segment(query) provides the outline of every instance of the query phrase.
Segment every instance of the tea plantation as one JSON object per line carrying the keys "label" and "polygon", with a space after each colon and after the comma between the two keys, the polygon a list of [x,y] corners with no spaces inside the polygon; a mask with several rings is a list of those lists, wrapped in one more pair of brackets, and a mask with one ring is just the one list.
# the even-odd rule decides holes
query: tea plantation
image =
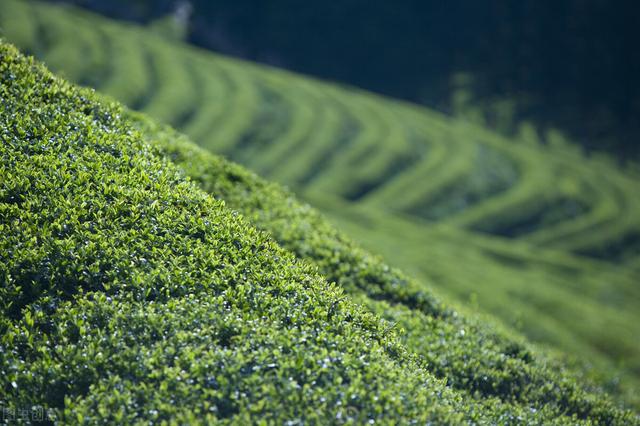
{"label": "tea plantation", "polygon": [[[86,89],[72,87],[3,44],[1,66],[0,273],[1,289],[0,406],[45,406],[64,422],[206,421],[300,423],[405,421],[448,423],[638,423],[638,416],[620,406],[637,409],[640,372],[640,288],[640,192],[634,171],[620,171],[605,158],[585,158],[556,133],[539,142],[533,133],[514,141],[425,109],[201,51],[164,38],[144,28],[116,23],[75,9],[21,1],[0,2],[0,30],[7,39],[69,79],[111,95],[144,116]],[[285,185],[322,210],[339,228],[408,273],[402,273],[360,248],[316,211],[286,190],[212,153],[219,153]],[[167,123],[188,135],[184,136],[157,122]]]}

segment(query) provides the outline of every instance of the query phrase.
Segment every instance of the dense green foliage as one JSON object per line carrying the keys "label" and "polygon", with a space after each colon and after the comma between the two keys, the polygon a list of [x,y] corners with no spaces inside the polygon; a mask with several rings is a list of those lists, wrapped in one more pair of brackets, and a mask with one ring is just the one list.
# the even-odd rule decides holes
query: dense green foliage
{"label": "dense green foliage", "polygon": [[[145,29],[115,23],[74,9],[7,0],[0,4],[0,27],[10,39],[74,81],[94,86],[131,106],[179,128],[204,148],[227,156],[291,188],[317,206],[358,240],[416,278],[421,291],[438,287],[440,292],[498,317],[533,340],[552,346],[586,363],[587,370],[603,379],[611,392],[620,393],[630,404],[638,404],[640,305],[640,213],[637,175],[615,169],[606,158],[584,158],[556,132],[548,135],[549,144],[542,145],[531,130],[524,129],[519,140],[507,140],[485,130],[433,112],[278,71],[228,59],[168,41]],[[409,301],[413,296],[403,295],[410,306],[429,306],[430,300]],[[310,253],[310,248],[292,249],[302,255]]]}
{"label": "dense green foliage", "polygon": [[[2,100],[2,192],[0,210],[2,232],[2,342],[0,346],[2,405],[48,407],[64,422],[150,420],[173,418],[182,422],[216,418],[234,420],[346,421],[401,418],[438,421],[549,421],[563,415],[600,422],[632,421],[633,417],[616,410],[603,395],[585,392],[568,373],[547,368],[523,345],[434,305],[430,298],[421,294],[400,274],[358,249],[334,231],[313,211],[279,189],[188,144],[169,131],[157,128],[143,117],[131,118],[118,105],[96,101],[93,92],[72,88],[3,44],[0,53],[0,97]],[[204,188],[227,199],[354,293],[354,298],[409,325],[419,314],[425,317],[415,325],[429,331],[423,337],[449,340],[438,349],[428,342],[415,341],[416,350],[424,345],[419,353],[440,361],[433,366],[399,344],[389,326],[351,301],[309,268],[185,178],[182,169]],[[405,300],[430,300],[429,306],[411,306]],[[435,377],[446,377],[452,388]]]}
{"label": "dense green foliage", "polygon": [[[615,408],[605,395],[580,383],[580,378],[520,342],[443,307],[399,273],[362,251],[327,225],[319,215],[278,188],[227,162],[200,150],[171,131],[121,109],[117,104],[96,100],[92,91],[73,88],[3,43],[0,52],[2,158],[0,206],[1,248],[0,382],[3,406],[44,406],[65,423],[118,422],[170,419],[187,422],[218,419],[242,423],[254,419],[281,422],[399,420],[451,422],[568,422],[627,423],[638,419]],[[358,302],[412,329],[405,345],[399,343],[389,324],[353,302]],[[311,263],[300,262],[246,222],[253,220]],[[319,276],[312,264],[344,286],[351,298]],[[245,213],[243,218],[196,186],[197,185]]]}
{"label": "dense green foliage", "polygon": [[92,92],[75,90],[17,54],[14,49],[2,44],[0,55],[2,158],[2,188],[0,208],[2,302],[0,359],[2,402],[23,406],[38,404],[54,408],[65,422],[155,420],[171,418],[183,421],[210,418],[241,420],[254,416],[283,421],[400,418],[461,420],[453,408],[458,399],[414,361],[385,329],[385,324],[343,298],[340,292],[224,207],[223,203],[205,195],[153,150],[122,116],[119,106],[95,102]]}
{"label": "dense green foliage", "polygon": [[[125,26],[71,9],[8,0],[0,4],[0,27],[5,35],[76,82],[96,86],[133,107],[181,129],[207,150],[199,148],[171,129],[54,78],[4,45],[2,57],[2,160],[0,173],[0,269],[2,322],[0,406],[46,405],[68,421],[174,418],[189,421],[206,415],[239,421],[256,414],[280,421],[305,418],[340,422],[382,417],[490,422],[634,422],[638,418],[618,410],[603,392],[636,407],[640,365],[639,328],[640,226],[637,175],[617,171],[604,159],[583,157],[554,133],[552,146],[542,146],[526,131],[517,143],[426,110],[187,48],[135,27]],[[292,194],[215,155],[210,150],[223,153],[291,187],[318,206],[344,230],[418,279],[411,279],[354,244],[311,207],[296,200]],[[499,317],[534,340],[560,349],[565,355],[541,351],[490,319],[455,308],[454,297]],[[285,403],[292,411],[275,409]]]}

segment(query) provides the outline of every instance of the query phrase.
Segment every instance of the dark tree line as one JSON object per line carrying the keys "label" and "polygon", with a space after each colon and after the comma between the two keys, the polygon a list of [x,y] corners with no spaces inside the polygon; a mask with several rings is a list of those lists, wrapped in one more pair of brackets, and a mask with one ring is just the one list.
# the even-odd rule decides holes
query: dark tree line
{"label": "dark tree line", "polygon": [[[637,45],[640,40],[640,2],[629,0],[406,0],[396,2],[381,0],[304,1],[300,0],[191,0],[192,11],[188,32],[190,42],[211,49],[362,87],[370,90],[424,104],[447,111],[451,110],[452,77],[462,72],[472,77],[467,84],[474,103],[482,107],[497,99],[509,99],[514,105],[514,120],[530,120],[540,128],[558,127],[587,149],[607,150],[623,158],[640,158],[640,56]],[[165,15],[175,9],[180,0],[73,0],[78,3],[115,17],[146,22]]]}

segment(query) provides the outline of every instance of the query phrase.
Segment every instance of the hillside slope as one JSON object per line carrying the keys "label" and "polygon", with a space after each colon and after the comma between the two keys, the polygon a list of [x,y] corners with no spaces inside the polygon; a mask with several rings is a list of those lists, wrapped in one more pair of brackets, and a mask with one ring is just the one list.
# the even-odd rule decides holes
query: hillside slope
{"label": "hillside slope", "polygon": [[77,90],[34,65],[3,44],[0,48],[0,72],[2,108],[2,191],[0,209],[2,294],[0,363],[3,406],[28,407],[36,404],[56,408],[65,422],[155,420],[171,417],[182,422],[204,417],[237,420],[259,415],[271,420],[336,419],[347,416],[461,420],[453,405],[458,398],[426,372],[384,331],[385,325],[348,301],[310,269],[201,191],[158,155],[123,118],[119,106],[97,103],[90,92]]}
{"label": "hillside slope", "polygon": [[[0,48],[1,147],[0,244],[1,317],[0,369],[1,404],[6,407],[44,406],[63,423],[156,421],[166,419],[187,422],[216,419],[239,423],[258,418],[273,422],[330,421],[337,423],[374,420],[458,422],[599,423],[633,423],[639,418],[616,408],[608,398],[570,371],[521,342],[460,315],[416,288],[414,283],[349,242],[313,211],[278,188],[235,166],[196,148],[180,136],[114,104],[98,100],[90,90],[74,88],[3,44]],[[407,345],[400,344],[390,326],[355,301],[412,329]],[[251,225],[246,218],[278,233],[278,238],[312,263],[301,262]],[[247,215],[245,219],[206,193],[224,196]],[[338,281],[352,297],[325,281],[318,271]]]}
{"label": "hillside slope", "polygon": [[442,292],[494,315],[532,339],[587,362],[584,367],[607,382],[610,392],[623,393],[628,402],[637,405],[640,380],[640,290],[636,284],[640,278],[640,198],[638,177],[618,170],[605,158],[584,158],[558,135],[550,135],[551,145],[539,145],[533,133],[516,142],[427,110],[275,70],[225,58],[171,42],[143,28],[120,24],[75,9],[23,1],[7,0],[0,3],[0,28],[7,37],[74,81],[99,88],[131,106],[179,128],[208,150],[226,155],[275,180],[286,184],[329,215],[338,225],[371,249],[415,276],[424,292],[436,287]]}

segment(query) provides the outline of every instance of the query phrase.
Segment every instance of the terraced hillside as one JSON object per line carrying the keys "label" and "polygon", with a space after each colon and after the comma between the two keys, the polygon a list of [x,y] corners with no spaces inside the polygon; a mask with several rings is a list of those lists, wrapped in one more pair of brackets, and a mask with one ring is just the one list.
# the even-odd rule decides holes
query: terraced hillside
{"label": "terraced hillside", "polygon": [[[416,277],[424,290],[435,287],[448,296],[470,302],[536,340],[593,364],[593,373],[607,376],[611,392],[623,392],[627,401],[636,404],[640,366],[640,288],[640,189],[638,176],[620,171],[603,158],[585,158],[558,135],[550,134],[542,143],[534,136],[518,141],[506,140],[490,132],[428,110],[283,72],[226,58],[168,41],[142,28],[115,23],[77,10],[35,3],[4,0],[0,5],[0,27],[7,38],[77,83],[93,86],[132,107],[178,128],[207,150],[219,153],[287,186],[319,207],[359,241]],[[306,246],[289,247],[301,256],[317,256]],[[270,218],[254,223],[266,230]],[[410,346],[411,332],[404,337]],[[285,236],[276,237],[286,246]]]}
{"label": "terraced hillside", "polygon": [[[56,78],[6,44],[0,42],[0,232],[0,372],[0,406],[19,412],[39,407],[62,424],[160,422],[192,423],[220,421],[237,425],[260,421],[276,423],[436,423],[629,424],[640,421],[633,413],[622,411],[605,395],[577,373],[513,336],[453,311],[398,272],[362,250],[332,228],[319,214],[276,186],[201,149],[169,129]],[[405,344],[399,343],[392,324],[380,319],[378,313],[411,330]],[[298,256],[275,243],[267,233],[256,230],[253,223],[267,230]]]}

